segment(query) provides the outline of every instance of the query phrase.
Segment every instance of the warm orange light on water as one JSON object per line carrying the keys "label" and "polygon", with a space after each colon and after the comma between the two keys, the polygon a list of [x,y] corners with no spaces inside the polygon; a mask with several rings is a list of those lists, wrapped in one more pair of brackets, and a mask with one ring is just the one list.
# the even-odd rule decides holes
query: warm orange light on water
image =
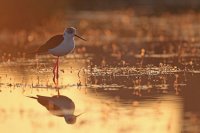
{"label": "warm orange light on water", "polygon": [[[88,89],[86,85],[77,90],[77,82],[81,81],[83,85],[84,85],[86,78],[83,72],[78,73],[82,67],[86,65],[84,61],[76,61],[72,60],[67,62],[63,60],[59,69],[64,69],[64,73],[60,72],[60,83],[66,88],[60,90],[61,95],[64,95],[72,99],[75,104],[75,116],[81,113],[85,113],[77,118],[76,124],[72,125],[68,125],[63,118],[52,115],[42,106],[35,100],[25,96],[37,96],[35,95],[51,96],[57,94],[54,88],[45,87],[41,88],[40,85],[45,85],[47,79],[49,81],[49,85],[53,85],[51,77],[52,73],[50,70],[39,72],[35,71],[38,70],[43,69],[43,67],[36,69],[33,62],[32,67],[24,69],[17,65],[14,67],[8,67],[6,72],[7,76],[2,76],[1,83],[10,83],[11,87],[4,84],[1,86],[0,99],[0,115],[1,113],[0,122],[0,132],[7,132],[9,133],[17,131],[23,133],[48,132],[52,133],[60,131],[60,133],[71,132],[77,133],[82,132],[92,133],[113,132],[138,132],[145,133],[147,132],[160,133],[160,131],[168,133],[176,133],[181,131],[181,111],[182,102],[173,102],[173,100],[167,101],[166,99],[176,99],[176,96],[166,97],[164,96],[159,98],[160,102],[156,101],[139,101],[135,102],[134,106],[131,104],[124,104],[111,98],[104,97],[98,93],[96,94],[90,91],[85,92],[85,89]],[[38,85],[38,80],[37,76],[41,77]],[[13,86],[20,82],[20,86]],[[2,73],[4,69],[0,68],[0,72]],[[34,89],[30,86],[33,82]],[[16,80],[9,80],[10,77]],[[25,80],[22,80],[24,76]]]}
{"label": "warm orange light on water", "polygon": [[[86,112],[77,119],[77,123],[74,125],[67,125],[63,118],[57,117],[50,114],[45,108],[38,104],[36,100],[25,97],[27,95],[38,95],[34,90],[32,94],[28,93],[23,94],[16,90],[11,93],[9,91],[5,91],[0,94],[0,100],[6,102],[0,102],[1,112],[1,121],[0,130],[3,132],[10,132],[19,131],[23,133],[32,132],[42,132],[47,131],[52,133],[58,131],[62,133],[67,131],[76,132],[93,132],[101,133],[102,132],[119,132],[123,131],[132,132],[132,131],[139,132],[149,132],[159,133],[160,131],[168,133],[175,133],[180,132],[181,128],[181,123],[180,125],[181,117],[181,111],[177,110],[181,106],[171,102],[165,101],[158,103],[148,103],[149,105],[134,107],[129,107],[125,109],[120,108],[113,102],[108,103],[108,99],[100,98],[102,99],[96,99],[92,98],[90,94],[84,94],[84,93],[74,89],[69,89],[61,92],[62,94],[67,96],[71,98],[74,102],[76,106],[75,114]],[[51,95],[56,92],[48,91],[40,91],[39,95]]]}

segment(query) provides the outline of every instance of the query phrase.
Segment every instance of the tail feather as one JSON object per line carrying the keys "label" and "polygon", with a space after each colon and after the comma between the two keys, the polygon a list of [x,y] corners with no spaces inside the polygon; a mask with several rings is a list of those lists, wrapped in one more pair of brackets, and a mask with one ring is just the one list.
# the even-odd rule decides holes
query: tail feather
{"label": "tail feather", "polygon": [[29,96],[25,96],[27,97],[35,99],[39,99],[37,97]]}

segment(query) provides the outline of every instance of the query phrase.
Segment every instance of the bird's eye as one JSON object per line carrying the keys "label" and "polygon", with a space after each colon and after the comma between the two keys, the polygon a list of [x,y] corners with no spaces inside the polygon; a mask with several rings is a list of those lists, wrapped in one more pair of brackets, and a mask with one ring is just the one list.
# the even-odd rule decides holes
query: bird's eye
{"label": "bird's eye", "polygon": [[67,32],[70,34],[74,33],[73,32],[73,29],[69,28],[68,30],[67,28]]}

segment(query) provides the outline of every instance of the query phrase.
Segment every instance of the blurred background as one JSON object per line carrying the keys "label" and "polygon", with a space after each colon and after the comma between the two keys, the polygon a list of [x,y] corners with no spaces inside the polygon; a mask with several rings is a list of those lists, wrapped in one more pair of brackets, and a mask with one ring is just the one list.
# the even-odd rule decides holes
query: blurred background
{"label": "blurred background", "polygon": [[[150,43],[156,40],[161,41],[165,41],[170,39],[170,41],[177,41],[194,42],[198,40],[199,33],[197,30],[199,27],[198,23],[200,22],[199,13],[200,2],[197,0],[100,0],[88,0],[84,1],[64,0],[41,0],[40,2],[32,0],[26,1],[28,0],[8,0],[6,1],[2,0],[0,6],[0,43],[5,45],[1,45],[0,55],[7,53],[16,55],[17,52],[24,52],[29,47],[37,48],[37,47],[45,42],[51,36],[57,34],[62,34],[65,27],[73,26],[77,28],[79,33],[89,37],[86,37],[92,41],[86,43],[90,45],[101,44],[102,39],[104,39],[104,43],[109,44],[113,44],[118,36],[125,39],[128,37],[126,44],[127,45],[134,43],[134,49],[137,54],[142,47],[147,48],[143,43]],[[148,47],[149,47],[158,53],[162,53],[166,49],[159,45],[152,46],[151,43]],[[171,51],[176,51],[179,47],[175,46],[175,48]],[[101,37],[94,39],[94,36],[99,36],[100,34]],[[7,47],[7,45],[12,46],[14,47]],[[124,39],[120,39],[121,42]]]}
{"label": "blurred background", "polygon": [[200,4],[200,0],[87,0],[83,1],[75,0],[77,1],[71,0],[41,0],[40,2],[33,0],[17,0],[19,1],[11,0],[1,0],[0,9],[0,29],[5,29],[13,30],[24,29],[29,30],[34,27],[40,25],[45,24],[44,21],[55,15],[59,13],[65,14],[66,13],[73,10],[74,11],[87,10],[91,11],[116,10],[121,10],[134,9],[138,15],[158,15],[164,12],[176,13],[180,13],[188,11],[199,11]]}

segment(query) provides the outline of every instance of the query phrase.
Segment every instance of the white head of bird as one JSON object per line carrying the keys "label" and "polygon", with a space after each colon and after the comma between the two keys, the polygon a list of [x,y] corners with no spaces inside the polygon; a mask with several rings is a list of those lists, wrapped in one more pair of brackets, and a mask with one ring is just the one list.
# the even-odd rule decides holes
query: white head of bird
{"label": "white head of bird", "polygon": [[85,41],[87,41],[85,39],[76,34],[76,29],[73,27],[68,27],[70,28],[66,28],[64,32],[63,36],[65,39],[69,38],[73,38],[75,36]]}
{"label": "white head of bird", "polygon": [[75,33],[76,33],[76,29],[73,27],[68,27],[70,28],[65,28],[63,36],[65,38],[70,38],[74,37]]}

